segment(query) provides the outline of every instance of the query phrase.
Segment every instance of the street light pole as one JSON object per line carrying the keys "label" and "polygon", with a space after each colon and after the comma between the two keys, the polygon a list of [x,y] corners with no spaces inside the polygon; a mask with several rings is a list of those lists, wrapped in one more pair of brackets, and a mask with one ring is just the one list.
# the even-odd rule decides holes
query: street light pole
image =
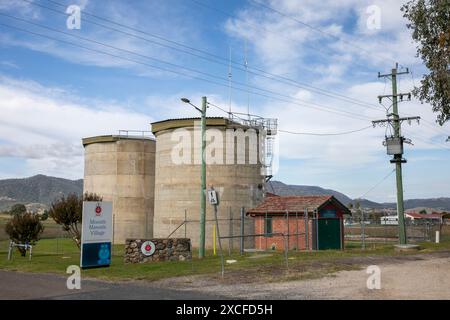
{"label": "street light pole", "polygon": [[200,225],[199,258],[203,258],[205,255],[205,236],[206,208],[206,162],[205,158],[206,140],[206,119],[207,101],[207,97],[202,97],[202,107],[201,109],[192,104],[189,99],[185,98],[180,99],[183,102],[189,104],[201,113],[201,175],[200,210]]}
{"label": "street light pole", "polygon": [[203,258],[205,255],[205,231],[206,209],[206,163],[205,159],[206,139],[206,118],[207,98],[202,96],[201,123],[201,133],[202,137],[201,158],[201,197],[200,228],[200,237],[199,254],[199,258]]}

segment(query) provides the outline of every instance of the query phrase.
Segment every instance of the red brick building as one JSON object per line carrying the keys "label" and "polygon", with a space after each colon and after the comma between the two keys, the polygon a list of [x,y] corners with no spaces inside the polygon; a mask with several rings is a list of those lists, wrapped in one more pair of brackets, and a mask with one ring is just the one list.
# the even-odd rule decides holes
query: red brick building
{"label": "red brick building", "polygon": [[343,218],[344,214],[351,214],[350,210],[333,196],[329,195],[323,196],[277,196],[269,193],[260,205],[247,211],[247,215],[253,217],[255,222],[255,233],[264,235],[255,238],[255,243],[256,249],[276,249],[283,250],[285,246],[291,249],[304,250],[343,249],[344,245]]}

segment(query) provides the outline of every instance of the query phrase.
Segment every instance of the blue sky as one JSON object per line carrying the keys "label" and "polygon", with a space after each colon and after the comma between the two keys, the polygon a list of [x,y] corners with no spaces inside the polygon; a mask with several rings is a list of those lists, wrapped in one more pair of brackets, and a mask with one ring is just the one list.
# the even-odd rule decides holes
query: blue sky
{"label": "blue sky", "polygon": [[[385,109],[377,103],[377,95],[390,93],[390,83],[376,77],[378,72],[388,73],[396,61],[414,72],[400,78],[399,91],[406,92],[418,84],[425,68],[415,54],[415,48],[400,12],[400,2],[385,0],[360,1],[256,0],[282,13],[267,9],[253,1],[169,0],[130,1],[66,0],[0,0],[0,138],[0,178],[24,177],[36,174],[46,174],[75,179],[83,176],[83,151],[80,138],[100,134],[113,134],[122,129],[150,130],[150,122],[172,117],[193,116],[195,112],[179,102],[179,97],[188,97],[195,103],[204,95],[212,102],[228,110],[230,97],[227,81],[229,55],[233,61],[232,76],[231,106],[234,111],[246,112],[248,99],[251,113],[278,119],[280,129],[299,132],[330,133],[354,130],[370,126],[370,120],[385,118]],[[382,145],[385,128],[377,128],[339,136],[314,136],[279,134],[279,169],[274,178],[292,184],[316,185],[341,191],[354,198],[362,195],[374,201],[393,201],[395,197],[395,175],[391,175],[376,188],[366,193],[393,169]],[[407,146],[405,156],[409,161],[404,167],[405,198],[421,198],[449,196],[450,172],[447,167],[450,145],[445,143],[448,126],[438,127],[430,106],[414,101],[399,104],[401,114],[418,115],[426,120],[419,125],[404,126],[403,134],[413,140],[414,146]],[[67,30],[65,9],[73,3],[81,7],[81,30]],[[237,90],[246,83],[245,56],[249,65],[248,85],[269,91],[250,90],[275,97],[271,99]],[[366,26],[374,4],[380,11],[380,29],[371,29]],[[222,116],[221,111],[210,108],[210,115]],[[97,19],[92,14],[116,22],[120,25]],[[291,80],[274,82],[273,76]],[[262,69],[269,77],[256,76]],[[340,98],[330,97],[330,92],[339,93]],[[82,49],[69,43],[92,49]]]}

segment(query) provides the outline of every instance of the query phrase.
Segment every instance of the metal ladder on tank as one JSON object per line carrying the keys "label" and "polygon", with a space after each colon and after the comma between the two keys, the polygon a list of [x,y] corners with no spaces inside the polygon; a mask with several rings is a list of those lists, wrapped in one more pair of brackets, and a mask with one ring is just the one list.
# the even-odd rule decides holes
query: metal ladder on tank
{"label": "metal ladder on tank", "polygon": [[265,153],[265,179],[267,183],[273,176],[273,156],[274,156],[273,152],[275,140],[275,136],[277,133],[277,119],[264,119],[264,129],[266,130]]}

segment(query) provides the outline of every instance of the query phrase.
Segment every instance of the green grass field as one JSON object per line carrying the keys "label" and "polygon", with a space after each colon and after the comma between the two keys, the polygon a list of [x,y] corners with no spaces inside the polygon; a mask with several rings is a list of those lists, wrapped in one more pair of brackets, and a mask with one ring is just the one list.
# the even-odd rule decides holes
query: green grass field
{"label": "green grass field", "polygon": [[[10,216],[0,215],[0,269],[27,272],[38,272],[64,274],[68,265],[79,265],[80,254],[79,250],[71,239],[67,239],[66,234],[50,219],[44,222],[45,229],[42,238],[33,249],[33,257],[31,261],[26,257],[22,257],[15,250],[12,261],[7,261],[8,238],[4,231],[4,225]],[[216,274],[220,272],[221,261],[219,256],[214,256],[209,250],[205,259],[200,260],[195,257],[197,250],[193,251],[194,257],[192,261],[176,262],[164,262],[141,264],[127,264],[123,263],[124,245],[113,245],[112,265],[108,268],[83,270],[84,277],[90,277],[108,280],[155,280],[178,276],[206,274]],[[348,264],[340,264],[337,260],[351,257],[382,256],[387,257],[400,254],[394,251],[392,243],[367,243],[366,250],[362,250],[360,241],[356,239],[352,241],[345,241],[345,251],[335,250],[312,252],[302,252],[290,251],[288,255],[289,270],[302,270],[297,275],[291,274],[288,279],[296,278],[317,277],[328,273],[355,267]],[[232,273],[238,280],[240,276],[251,274],[265,276],[269,280],[280,280],[280,274],[286,271],[286,260],[283,252],[270,251],[263,254],[259,253],[253,254],[247,253],[241,257],[237,252],[230,256],[226,255],[225,260],[238,260],[233,264],[226,264],[225,269],[227,273]],[[422,248],[421,252],[428,252],[450,249],[450,233],[447,226],[440,245],[429,242],[421,243]]]}
{"label": "green grass field", "polygon": [[[283,252],[273,252],[253,254],[246,253],[243,257],[236,253],[231,256],[226,255],[225,260],[233,259],[238,261],[233,264],[226,264],[226,273],[232,273],[235,281],[241,276],[252,274],[258,277],[266,276],[268,280],[295,279],[316,277],[341,270],[347,270],[357,268],[357,264],[353,265],[337,263],[341,259],[354,257],[377,256],[393,256],[406,254],[395,252],[392,245],[378,245],[374,248],[369,247],[365,250],[360,250],[360,243],[347,243],[345,251],[334,250],[311,252],[300,252],[290,251],[288,255],[289,270],[293,271],[287,278],[279,275],[284,275],[286,268],[286,261]],[[195,249],[193,261],[175,262],[164,262],[141,264],[125,264],[123,261],[124,245],[114,245],[112,263],[109,268],[83,270],[83,276],[108,280],[147,280],[151,281],[170,277],[205,274],[219,274],[221,265],[220,256],[214,256],[208,250],[206,258],[200,260],[195,257]],[[36,272],[65,274],[68,265],[79,265],[79,251],[75,244],[69,239],[42,239],[33,249],[33,257],[31,261],[26,257],[22,257],[15,251],[11,262],[7,260],[7,251],[8,241],[0,241],[0,269],[27,272]],[[421,252],[426,253],[442,250],[450,250],[450,240],[438,244],[430,243],[421,243],[422,248]],[[296,275],[296,270],[300,270]]]}
{"label": "green grass field", "polygon": [[[164,262],[141,264],[125,264],[123,261],[124,245],[114,245],[113,250],[112,265],[108,268],[83,270],[84,277],[92,277],[110,280],[155,280],[169,277],[194,274],[201,274],[216,273],[220,271],[221,262],[219,256],[213,256],[211,252],[207,252],[208,256],[205,259],[201,260],[195,258],[191,261],[177,262]],[[31,262],[28,257],[22,257],[15,251],[11,262],[7,260],[7,241],[0,241],[0,269],[27,272],[39,272],[65,274],[66,268],[70,265],[79,265],[80,259],[80,252],[74,243],[68,239],[59,239],[58,249],[61,253],[56,254],[56,239],[45,239],[40,241],[33,249],[33,256]],[[283,260],[283,254],[277,253],[267,259],[263,259],[262,263],[267,264],[277,263],[282,266]],[[254,262],[248,259],[245,260],[238,257],[232,257],[232,259],[238,259],[247,264],[240,263],[239,267],[250,266]]]}

